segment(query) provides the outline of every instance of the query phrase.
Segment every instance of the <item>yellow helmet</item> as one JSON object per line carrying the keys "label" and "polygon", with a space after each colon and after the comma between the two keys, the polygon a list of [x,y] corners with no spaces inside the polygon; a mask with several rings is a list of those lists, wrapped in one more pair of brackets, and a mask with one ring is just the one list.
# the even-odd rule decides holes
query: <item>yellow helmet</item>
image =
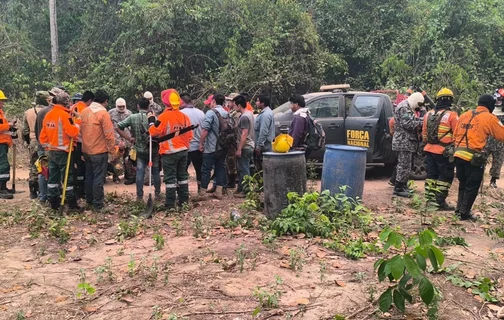
{"label": "yellow helmet", "polygon": [[293,143],[293,139],[290,135],[286,134],[279,134],[275,139],[272,144],[272,148],[274,152],[281,153],[287,153],[290,149],[291,148]]}
{"label": "yellow helmet", "polygon": [[7,98],[3,92],[4,91],[0,90],[0,100],[7,100]]}
{"label": "yellow helmet", "polygon": [[436,96],[436,99],[448,97],[453,99],[454,98],[454,94],[453,93],[450,89],[446,88],[441,88],[443,89],[439,90]]}

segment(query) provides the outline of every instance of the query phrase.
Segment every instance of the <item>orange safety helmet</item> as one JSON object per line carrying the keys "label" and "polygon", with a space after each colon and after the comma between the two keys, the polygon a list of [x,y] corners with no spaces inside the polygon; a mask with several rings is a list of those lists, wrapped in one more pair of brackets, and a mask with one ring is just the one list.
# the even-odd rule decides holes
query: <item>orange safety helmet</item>
{"label": "orange safety helmet", "polygon": [[181,103],[181,99],[179,93],[174,89],[168,89],[161,92],[161,99],[163,103],[167,107],[177,110],[180,108]]}

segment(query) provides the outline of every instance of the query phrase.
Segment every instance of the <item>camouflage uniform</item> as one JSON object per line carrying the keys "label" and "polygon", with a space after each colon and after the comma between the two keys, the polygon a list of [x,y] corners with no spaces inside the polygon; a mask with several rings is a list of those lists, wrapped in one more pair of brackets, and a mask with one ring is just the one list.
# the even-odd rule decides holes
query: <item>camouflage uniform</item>
{"label": "camouflage uniform", "polygon": [[[236,179],[237,171],[236,160],[236,156],[235,154],[237,150],[237,147],[238,146],[234,145],[230,147],[226,156],[226,162],[228,178],[232,178]],[[239,124],[238,123],[241,113],[237,111],[234,110],[230,112],[231,121],[230,119],[230,121],[231,125],[235,127]],[[233,185],[235,181],[229,181],[228,180],[229,184]]]}
{"label": "camouflage uniform", "polygon": [[[492,153],[492,165],[490,171],[491,178],[496,180],[500,178],[500,174],[501,170],[504,160],[504,143],[498,141],[494,138],[491,135],[485,148],[488,154]],[[504,113],[501,111],[495,112],[498,110],[495,110],[494,113],[501,122],[504,123]],[[495,107],[498,108],[500,107]]]}
{"label": "camouflage uniform", "polygon": [[415,152],[418,140],[417,128],[422,125],[422,120],[415,118],[415,114],[408,104],[407,100],[404,100],[396,107],[394,112],[395,128],[392,144],[392,150],[397,151],[398,153],[398,159],[396,181],[400,183],[407,183],[411,170],[413,153]]}
{"label": "camouflage uniform", "polygon": [[[122,156],[111,160],[109,163],[114,167],[121,162],[124,169],[124,180],[130,180],[135,179],[135,174],[132,162],[127,159],[129,152],[131,146],[129,142],[123,138],[115,131],[115,136],[116,146],[124,145],[124,149],[121,149]],[[123,113],[119,112],[117,108],[114,108],[108,111],[112,122],[115,129],[118,123],[126,119],[132,114],[130,110],[126,109]],[[125,128],[124,133],[130,134],[129,130]]]}
{"label": "camouflage uniform", "polygon": [[158,116],[164,111],[163,107],[156,103],[157,102],[152,102],[152,103],[149,108],[150,110],[151,111],[155,113],[156,117],[160,117]]}
{"label": "camouflage uniform", "polygon": [[39,174],[35,164],[39,156],[39,145],[35,133],[35,124],[38,113],[43,108],[46,106],[42,105],[37,105],[27,110],[24,115],[23,124],[22,134],[23,138],[28,144],[28,148],[30,156],[29,184],[30,191],[30,195],[34,200],[36,197],[38,192],[39,186],[38,179],[39,181]]}

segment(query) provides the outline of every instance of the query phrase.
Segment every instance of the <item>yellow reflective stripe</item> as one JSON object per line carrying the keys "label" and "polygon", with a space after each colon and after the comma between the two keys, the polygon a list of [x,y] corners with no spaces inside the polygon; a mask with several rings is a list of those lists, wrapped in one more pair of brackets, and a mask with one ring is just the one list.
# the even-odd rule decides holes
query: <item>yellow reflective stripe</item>
{"label": "yellow reflective stripe", "polygon": [[468,161],[472,160],[473,156],[473,153],[467,151],[459,150],[455,152],[454,156],[464,160]]}

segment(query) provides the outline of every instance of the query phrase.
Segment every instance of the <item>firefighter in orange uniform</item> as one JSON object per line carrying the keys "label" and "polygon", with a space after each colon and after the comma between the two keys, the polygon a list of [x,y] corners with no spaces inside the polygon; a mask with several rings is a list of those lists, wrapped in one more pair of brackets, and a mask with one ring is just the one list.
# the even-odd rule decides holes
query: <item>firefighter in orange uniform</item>
{"label": "firefighter in orange uniform", "polygon": [[444,150],[448,147],[453,147],[453,134],[456,128],[458,120],[458,114],[450,109],[452,105],[454,98],[453,92],[447,88],[442,88],[437,94],[435,108],[429,111],[424,117],[422,129],[422,134],[423,142],[426,143],[424,150],[426,157],[427,180],[425,181],[426,191],[435,193],[435,200],[438,210],[454,211],[455,207],[449,205],[446,200],[450,188],[454,178],[454,161],[450,162],[449,154]]}
{"label": "firefighter in orange uniform", "polygon": [[493,137],[499,141],[504,142],[504,126],[493,113],[496,103],[495,98],[489,94],[479,96],[477,109],[466,112],[460,116],[454,135],[456,169],[457,177],[459,181],[459,190],[457,206],[455,212],[463,220],[469,220],[473,221],[477,219],[472,215],[471,210],[476,198],[483,179],[484,169],[486,163],[486,159],[485,155],[482,151],[486,144],[489,136]]}
{"label": "firefighter in orange uniform", "polygon": [[[161,142],[159,146],[159,152],[162,158],[162,162],[164,173],[164,180],[166,191],[165,209],[169,210],[175,208],[176,196],[178,192],[178,205],[181,206],[189,201],[189,196],[187,162],[189,143],[193,136],[192,131],[189,131],[173,138],[173,139]],[[149,131],[150,135],[154,137],[160,137],[189,126],[191,125],[190,118],[179,110],[181,100],[177,91],[173,89],[163,90],[161,94],[162,101],[166,108],[156,121],[153,113],[148,113]]]}
{"label": "firefighter in orange uniform", "polygon": [[[57,210],[60,206],[61,199],[60,196],[60,187],[63,181],[68,157],[68,152],[75,147],[69,144],[72,138],[76,141],[80,130],[79,124],[74,123],[70,114],[70,96],[65,92],[60,92],[54,96],[53,100],[54,106],[47,114],[44,119],[41,133],[40,134],[40,142],[48,151],[49,167],[48,190],[48,200],[52,209]],[[79,209],[73,187],[73,179],[68,179],[66,191],[66,195],[70,209]],[[72,176],[72,164],[69,171],[69,177]]]}
{"label": "firefighter in orange uniform", "polygon": [[8,149],[12,146],[13,142],[12,141],[11,130],[15,127],[15,123],[9,123],[6,118],[3,110],[4,102],[7,98],[0,89],[0,199],[13,199],[13,195],[7,188],[7,183],[10,179],[10,165],[8,161]]}

